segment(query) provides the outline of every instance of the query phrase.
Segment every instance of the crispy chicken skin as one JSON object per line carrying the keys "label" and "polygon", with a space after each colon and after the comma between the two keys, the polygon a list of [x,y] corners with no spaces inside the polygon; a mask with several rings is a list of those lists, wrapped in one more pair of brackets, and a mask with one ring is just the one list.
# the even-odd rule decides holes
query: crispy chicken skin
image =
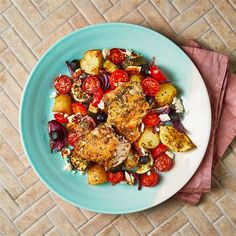
{"label": "crispy chicken skin", "polygon": [[75,148],[74,151],[78,157],[84,158],[84,159],[98,163],[102,165],[107,169],[109,169],[117,165],[118,165],[126,159],[131,146],[126,140],[124,140],[115,133],[112,128],[109,124],[103,124],[99,125],[93,130],[81,141],[78,144]]}
{"label": "crispy chicken skin", "polygon": [[108,117],[107,122],[115,127],[116,131],[121,135],[122,135],[131,143],[135,142],[140,136],[140,125],[142,122],[142,118],[146,115],[149,105],[146,101],[140,83],[136,82],[126,82],[128,83],[123,83],[116,88],[112,91],[104,95],[103,100],[105,105],[105,109],[108,113]]}

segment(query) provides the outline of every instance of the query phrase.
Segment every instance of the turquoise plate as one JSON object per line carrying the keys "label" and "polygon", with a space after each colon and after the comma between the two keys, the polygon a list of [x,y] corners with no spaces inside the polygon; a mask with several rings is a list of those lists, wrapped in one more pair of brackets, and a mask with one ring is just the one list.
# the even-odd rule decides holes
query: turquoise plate
{"label": "turquoise plate", "polygon": [[[25,88],[21,104],[20,117],[20,124],[23,146],[33,168],[44,183],[59,196],[75,205],[92,211],[113,214],[134,212],[146,209],[156,205],[168,199],[184,186],[194,173],[202,160],[209,140],[211,121],[211,114],[209,101],[206,89],[201,77],[195,66],[182,50],[167,38],[158,33],[146,28],[129,24],[115,23],[90,26],[71,33],[59,41],[46,52],[38,62],[30,75]],[[185,153],[176,155],[174,168],[170,171],[161,175],[161,181],[158,186],[151,188],[144,188],[139,192],[136,186],[131,186],[124,184],[120,184],[113,187],[109,184],[97,186],[91,186],[87,184],[86,176],[76,175],[63,171],[64,162],[59,154],[51,154],[49,148],[49,139],[47,131],[47,123],[52,117],[51,109],[54,101],[49,98],[54,89],[52,81],[59,74],[68,74],[65,61],[82,57],[85,51],[92,49],[114,48],[113,47],[132,49],[136,50],[148,58],[155,56],[159,65],[164,71],[168,77],[180,90],[188,114],[184,120],[184,124],[189,131],[189,135],[197,146],[195,150]]]}

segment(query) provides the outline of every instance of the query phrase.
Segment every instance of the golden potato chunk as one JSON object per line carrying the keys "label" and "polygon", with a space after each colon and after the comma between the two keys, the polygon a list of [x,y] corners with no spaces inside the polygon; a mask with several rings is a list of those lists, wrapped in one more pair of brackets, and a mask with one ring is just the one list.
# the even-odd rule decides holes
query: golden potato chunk
{"label": "golden potato chunk", "polygon": [[170,126],[161,126],[160,129],[160,137],[161,143],[162,143],[168,147],[171,151],[180,152],[184,152],[196,147],[187,135],[176,130],[174,127]]}
{"label": "golden potato chunk", "polygon": [[55,100],[52,111],[54,112],[58,112],[63,113],[70,115],[72,114],[72,111],[71,106],[72,100],[70,96],[71,95],[65,94],[58,94],[55,99]]}
{"label": "golden potato chunk", "polygon": [[174,97],[176,96],[177,92],[176,88],[170,83],[163,83],[165,84],[160,84],[160,89],[157,94],[156,93],[155,99],[159,106],[163,106],[171,103]]}
{"label": "golden potato chunk", "polygon": [[92,185],[96,185],[104,183],[108,181],[108,178],[107,173],[103,167],[99,165],[95,165],[89,169],[88,172],[88,184]]}
{"label": "golden potato chunk", "polygon": [[148,127],[146,127],[139,140],[138,141],[139,145],[140,145],[145,148],[149,149],[153,149],[154,148],[160,143],[159,134],[157,133],[154,134],[152,131],[152,128]]}
{"label": "golden potato chunk", "polygon": [[85,53],[83,58],[80,62],[81,69],[85,71],[87,73],[93,75],[98,75],[99,73],[99,68],[103,67],[102,66],[103,58],[101,50],[90,50]]}

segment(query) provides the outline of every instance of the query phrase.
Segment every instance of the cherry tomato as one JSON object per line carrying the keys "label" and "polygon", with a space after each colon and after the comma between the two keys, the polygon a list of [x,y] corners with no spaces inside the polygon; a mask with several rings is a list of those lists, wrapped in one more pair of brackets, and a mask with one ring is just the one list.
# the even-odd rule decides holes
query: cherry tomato
{"label": "cherry tomato", "polygon": [[159,82],[163,82],[167,80],[167,79],[163,72],[155,65],[151,65],[149,68],[149,69],[151,76]]}
{"label": "cherry tomato", "polygon": [[69,145],[74,146],[76,146],[74,145],[78,142],[79,138],[76,132],[70,131],[68,134],[68,141]]}
{"label": "cherry tomato", "polygon": [[56,113],[55,115],[54,113],[54,117],[57,122],[62,123],[68,123],[68,119],[65,117],[64,116],[64,115],[60,113]]}
{"label": "cherry tomato", "polygon": [[82,103],[78,102],[75,102],[71,104],[71,107],[74,114],[87,115],[87,109]]}
{"label": "cherry tomato", "polygon": [[92,102],[91,102],[94,107],[97,107],[101,100],[104,94],[104,91],[100,88],[94,93],[93,97]]}
{"label": "cherry tomato", "polygon": [[170,170],[171,169],[173,165],[173,161],[167,154],[163,153],[162,154],[155,158],[154,165],[154,166],[156,170],[161,172]]}
{"label": "cherry tomato", "polygon": [[114,89],[109,88],[104,92],[105,94],[110,92]]}
{"label": "cherry tomato", "polygon": [[143,118],[143,122],[146,126],[151,127],[153,127],[159,124],[160,123],[160,119],[158,115],[159,114],[157,114],[154,112],[150,112]]}
{"label": "cherry tomato", "polygon": [[152,170],[153,171],[150,171],[146,173],[141,175],[140,177],[140,181],[142,186],[150,187],[154,186],[158,184],[160,178],[158,174],[156,172]]}
{"label": "cherry tomato", "polygon": [[151,151],[152,157],[155,158],[162,154],[163,153],[168,150],[167,146],[165,146],[165,145],[160,143],[160,144]]}
{"label": "cherry tomato", "polygon": [[114,173],[112,172],[108,172],[108,181],[112,183],[112,185],[114,185],[122,181],[124,177],[124,175],[122,171],[119,171]]}
{"label": "cherry tomato", "polygon": [[109,77],[111,88],[114,88],[112,89],[116,88],[116,83],[121,82],[128,82],[129,80],[129,78],[127,74],[124,70],[118,69],[113,72],[112,73],[110,77]]}
{"label": "cherry tomato", "polygon": [[86,93],[91,94],[95,93],[100,87],[100,83],[99,79],[95,76],[90,76],[86,78],[83,83],[82,88]]}
{"label": "cherry tomato", "polygon": [[125,60],[125,56],[124,52],[123,54],[121,50],[117,48],[114,48],[110,50],[110,55],[108,57],[109,60],[115,64],[120,64]]}
{"label": "cherry tomato", "polygon": [[154,97],[157,93],[158,92],[160,87],[158,82],[154,79],[149,77],[149,78],[144,79],[141,83],[143,90],[146,95]]}
{"label": "cherry tomato", "polygon": [[66,75],[61,75],[57,77],[54,80],[54,86],[56,90],[60,93],[65,94],[69,92],[72,86],[72,82],[70,78]]}

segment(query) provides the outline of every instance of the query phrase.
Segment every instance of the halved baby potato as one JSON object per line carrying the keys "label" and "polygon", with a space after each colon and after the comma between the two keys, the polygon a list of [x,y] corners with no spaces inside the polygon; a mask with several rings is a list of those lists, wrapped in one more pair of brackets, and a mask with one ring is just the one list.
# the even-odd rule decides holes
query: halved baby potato
{"label": "halved baby potato", "polygon": [[103,167],[97,164],[98,165],[95,165],[88,170],[88,184],[93,185],[103,184],[104,183],[108,181],[108,177],[107,173]]}
{"label": "halved baby potato", "polygon": [[196,147],[188,136],[185,134],[176,130],[174,127],[170,126],[161,126],[160,129],[160,137],[161,143],[162,143],[168,147],[171,151],[180,152],[184,152]]}
{"label": "halved baby potato", "polygon": [[170,83],[163,83],[165,84],[160,84],[160,90],[158,92],[155,97],[155,101],[156,101],[158,105],[162,107],[163,106],[171,103],[172,102],[174,97],[176,96],[177,92],[176,88]]}
{"label": "halved baby potato", "polygon": [[87,73],[93,75],[98,75],[99,73],[99,68],[103,67],[102,66],[103,60],[103,58],[101,50],[90,50],[85,53],[83,58],[80,62],[81,69],[85,71]]}
{"label": "halved baby potato", "polygon": [[138,141],[139,145],[140,145],[145,148],[150,149],[152,149],[156,147],[160,142],[159,135],[158,133],[154,133],[152,132],[152,128],[148,127],[146,127],[139,140]]}
{"label": "halved baby potato", "polygon": [[72,113],[71,105],[72,101],[71,96],[68,94],[58,94],[55,98],[55,100],[52,111],[55,112],[63,113],[66,114],[71,115]]}

